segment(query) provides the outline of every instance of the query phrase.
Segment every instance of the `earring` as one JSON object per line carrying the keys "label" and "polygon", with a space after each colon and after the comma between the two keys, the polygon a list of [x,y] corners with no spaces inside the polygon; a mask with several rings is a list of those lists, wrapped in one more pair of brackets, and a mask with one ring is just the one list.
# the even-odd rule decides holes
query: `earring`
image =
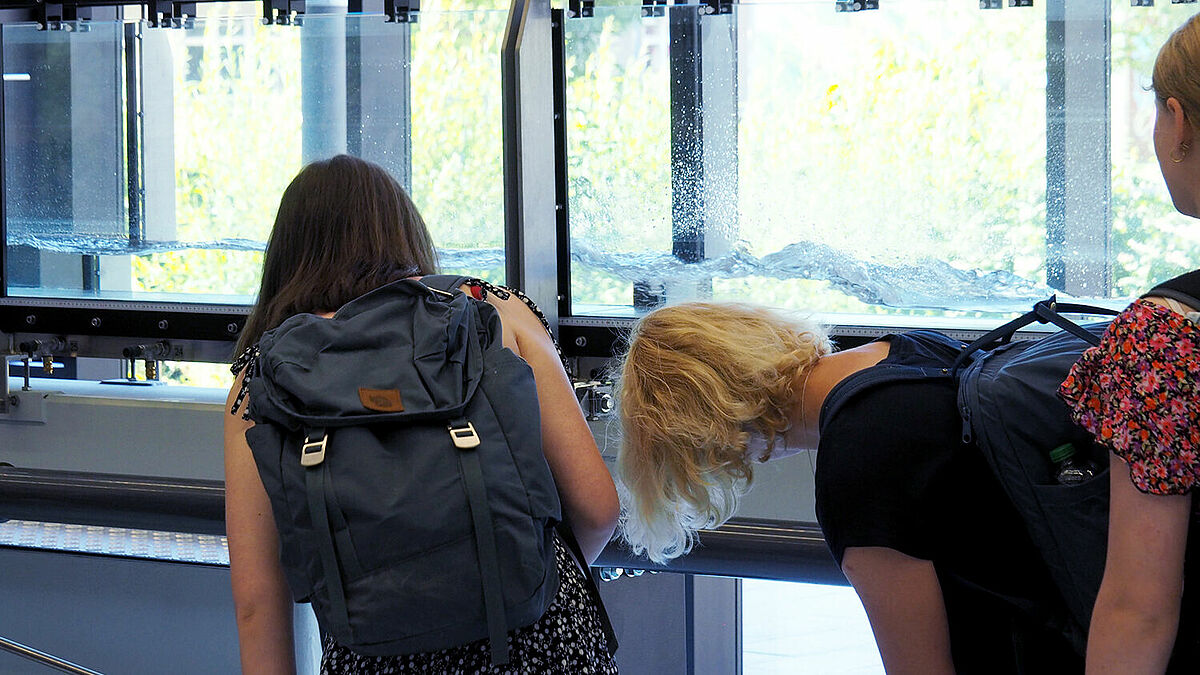
{"label": "earring", "polygon": [[1187,143],[1181,143],[1177,148],[1172,149],[1168,156],[1173,163],[1180,163],[1185,159],[1186,155],[1190,148]]}

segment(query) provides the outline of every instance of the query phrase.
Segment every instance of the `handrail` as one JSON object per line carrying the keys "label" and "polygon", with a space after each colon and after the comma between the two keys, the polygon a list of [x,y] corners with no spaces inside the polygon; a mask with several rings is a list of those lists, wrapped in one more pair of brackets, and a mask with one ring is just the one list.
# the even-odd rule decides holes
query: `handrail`
{"label": "handrail", "polygon": [[0,651],[11,653],[62,672],[80,675],[104,675],[98,671],[92,670],[25,645],[0,637]]}
{"label": "handrail", "polygon": [[0,518],[211,534],[224,534],[224,486],[223,481],[119,475],[7,467],[0,467]]}
{"label": "handrail", "polygon": [[663,565],[633,555],[616,541],[610,542],[595,562],[593,566],[695,574],[843,585],[848,583],[829,551],[818,524],[759,519],[741,519],[735,518],[715,530],[700,530],[698,544],[686,555]]}
{"label": "handrail", "polygon": [[[224,487],[221,481],[162,478],[0,467],[0,519],[11,518],[26,520],[224,535]],[[687,555],[662,566],[632,555],[615,541],[606,547],[594,565],[644,570],[835,584],[847,583],[826,547],[822,533],[815,523],[754,519],[734,519],[719,528],[699,532],[699,544]]]}

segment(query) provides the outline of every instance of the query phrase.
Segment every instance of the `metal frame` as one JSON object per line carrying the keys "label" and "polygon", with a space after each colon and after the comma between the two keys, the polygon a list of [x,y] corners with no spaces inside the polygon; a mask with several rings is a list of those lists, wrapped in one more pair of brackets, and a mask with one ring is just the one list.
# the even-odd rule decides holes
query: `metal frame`
{"label": "metal frame", "polygon": [[[569,198],[569,181],[566,96],[566,81],[565,62],[566,56],[565,33],[565,22],[568,18],[568,12],[560,9],[552,9],[552,50],[554,135],[555,143],[555,189],[558,307],[559,320],[572,315]],[[594,16],[592,0],[571,0],[571,17],[587,18]]]}
{"label": "metal frame", "polygon": [[[224,535],[224,509],[225,489],[222,481],[133,476],[0,467],[0,517],[78,524]],[[608,545],[593,565],[597,566],[679,573],[839,584],[846,585],[845,579],[829,552],[817,524],[755,519],[734,519],[718,528],[699,532],[699,545],[688,555],[664,565],[633,557],[615,541]]]}
{"label": "metal frame", "polygon": [[[227,361],[250,308],[243,305],[14,296],[8,288],[10,257],[7,245],[0,245],[0,332],[7,336],[0,351],[11,353],[21,342],[70,342],[78,351],[91,356],[119,358],[132,343],[169,339],[181,360]],[[130,242],[135,245],[145,240],[146,187],[143,182],[146,165],[143,117],[144,107],[141,71],[140,25],[129,23],[123,33],[125,55],[123,75],[127,90],[125,114],[126,193]],[[405,53],[395,67],[406,75],[400,86],[405,91],[403,109],[389,106],[390,119],[403,118],[404,160],[398,164],[392,151],[386,164],[407,187],[411,182],[411,130],[408,113],[410,85],[407,78],[409,54]],[[0,24],[36,22],[40,3],[28,2],[0,11]],[[384,116],[364,98],[360,87],[354,97],[347,97],[342,112],[381,121]],[[0,161],[0,243],[7,241],[7,199],[4,162]],[[409,22],[416,19],[416,2],[395,4],[404,17],[404,45],[409,45]],[[360,138],[369,131],[349,129],[341,136],[346,143],[367,151],[367,158],[377,160]],[[115,0],[77,0],[72,7],[113,7],[134,4]],[[145,2],[141,6],[161,10],[168,4],[172,10],[194,3]],[[347,49],[363,51],[362,36],[346,35]],[[362,73],[347,68],[346,77],[351,85]],[[0,157],[4,157],[4,129],[0,125]],[[0,121],[6,110],[0,86]],[[297,10],[296,1],[282,9]],[[88,269],[85,255],[83,273],[86,278]],[[277,2],[270,5],[277,10],[284,7]],[[198,0],[202,2],[217,2],[225,0]]]}
{"label": "metal frame", "polygon": [[506,284],[523,290],[543,311],[552,328],[557,328],[559,293],[556,268],[559,237],[554,194],[543,188],[556,182],[555,138],[543,131],[554,127],[554,82],[550,0],[512,0],[506,25],[501,56],[503,133]]}

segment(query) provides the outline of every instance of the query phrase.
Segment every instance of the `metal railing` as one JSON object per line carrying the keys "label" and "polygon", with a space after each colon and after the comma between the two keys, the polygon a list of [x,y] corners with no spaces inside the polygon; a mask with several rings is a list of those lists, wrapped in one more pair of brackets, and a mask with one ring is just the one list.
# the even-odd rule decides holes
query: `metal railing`
{"label": "metal railing", "polygon": [[[0,467],[0,519],[10,519],[224,535],[224,484],[220,481],[164,478]],[[827,549],[822,533],[816,523],[747,519],[735,519],[720,528],[700,533],[699,542],[690,554],[662,566],[632,555],[615,541],[605,549],[594,565],[604,567],[820,583],[845,584],[845,580]]]}
{"label": "metal railing", "polygon": [[222,481],[153,477],[0,467],[0,520],[9,519],[221,535],[225,533],[224,518],[224,485]]}
{"label": "metal railing", "polygon": [[78,675],[104,675],[100,672],[79,665],[16,642],[0,637],[0,651],[6,652],[19,656],[61,672],[71,673]]}

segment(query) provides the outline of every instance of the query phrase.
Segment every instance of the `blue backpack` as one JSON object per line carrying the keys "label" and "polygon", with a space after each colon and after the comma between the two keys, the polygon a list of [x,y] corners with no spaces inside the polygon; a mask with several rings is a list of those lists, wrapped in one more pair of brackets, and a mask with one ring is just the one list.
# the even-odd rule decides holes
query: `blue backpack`
{"label": "blue backpack", "polygon": [[[1103,573],[1106,554],[1108,513],[1108,452],[1071,419],[1068,407],[1057,395],[1058,388],[1084,350],[1099,343],[1108,323],[1078,325],[1060,315],[1067,312],[1109,316],[1117,313],[1104,308],[1057,303],[1054,297],[1036,304],[1030,312],[990,332],[964,348],[952,370],[958,382],[958,403],[965,442],[974,441],[1024,522],[1065,605],[1066,614],[1059,628],[1081,655],[1084,651],[1091,613]],[[1052,451],[1069,443],[1082,459],[1100,467],[1095,476],[1079,484],[1058,484]],[[1055,324],[1065,330],[1037,340],[1011,341],[1016,331],[1034,322]]]}
{"label": "blue backpack", "polygon": [[558,583],[553,536],[561,517],[558,492],[542,451],[538,401],[531,367],[502,344],[500,319],[494,307],[457,290],[466,278],[440,276],[392,282],[345,304],[331,320],[310,314],[295,315],[261,337],[250,389],[252,427],[246,436],[271,503],[280,538],[281,560],[296,601],[311,601],[322,629],[344,646],[365,655],[391,655],[438,650],[489,637],[494,664],[508,662],[506,631],[536,622],[554,598]]}

